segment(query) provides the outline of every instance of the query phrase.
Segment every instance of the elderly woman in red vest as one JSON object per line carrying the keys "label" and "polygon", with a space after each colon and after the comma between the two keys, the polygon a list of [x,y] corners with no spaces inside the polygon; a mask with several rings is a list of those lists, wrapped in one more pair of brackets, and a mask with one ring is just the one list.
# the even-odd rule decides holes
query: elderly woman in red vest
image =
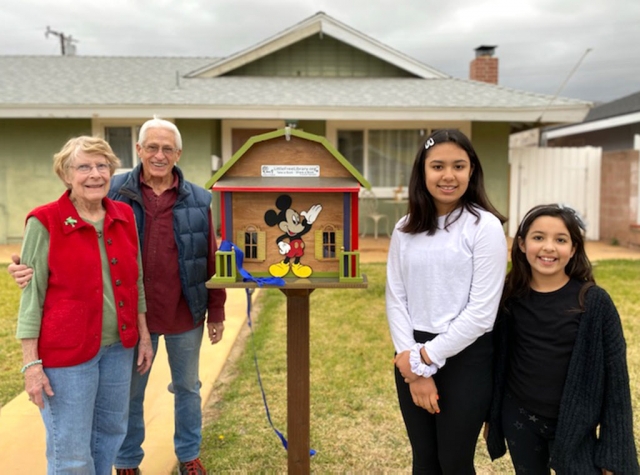
{"label": "elderly woman in red vest", "polygon": [[58,200],[35,209],[28,214],[22,249],[22,260],[34,270],[33,278],[23,291],[18,319],[17,336],[22,341],[24,364],[25,387],[30,400],[39,407],[46,429],[48,474],[110,474],[118,450],[126,434],[131,373],[135,345],[138,344],[137,370],[145,373],[151,365],[153,354],[145,317],[146,310],[135,220],[130,206],[106,198],[111,177],[120,162],[106,141],[98,138],[84,136],[69,140],[54,158],[54,170],[68,188]]}

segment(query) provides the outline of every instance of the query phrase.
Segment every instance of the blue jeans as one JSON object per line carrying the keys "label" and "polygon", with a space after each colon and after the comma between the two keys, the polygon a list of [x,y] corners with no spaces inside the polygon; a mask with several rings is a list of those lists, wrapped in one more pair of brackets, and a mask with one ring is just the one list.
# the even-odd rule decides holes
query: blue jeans
{"label": "blue jeans", "polygon": [[55,395],[48,397],[43,393],[45,407],[41,411],[46,431],[46,452],[48,464],[47,474],[110,475],[117,452],[126,434],[128,411],[128,395],[130,384],[130,368],[133,362],[133,348],[126,349],[118,342],[106,347],[102,347],[94,358],[77,366],[44,369]]}
{"label": "blue jeans", "polygon": [[[174,394],[174,413],[175,427],[174,438],[175,454],[180,462],[186,462],[199,457],[202,434],[202,419],[199,372],[199,360],[204,324],[194,329],[183,333],[164,336],[172,380],[170,389]],[[134,367],[132,372],[128,427],[127,434],[116,459],[116,468],[133,468],[139,466],[144,456],[144,452],[141,446],[145,436],[143,405],[145,390],[148,382],[149,372],[143,375],[138,374]],[[151,338],[155,357],[158,345],[159,334],[152,333]]]}

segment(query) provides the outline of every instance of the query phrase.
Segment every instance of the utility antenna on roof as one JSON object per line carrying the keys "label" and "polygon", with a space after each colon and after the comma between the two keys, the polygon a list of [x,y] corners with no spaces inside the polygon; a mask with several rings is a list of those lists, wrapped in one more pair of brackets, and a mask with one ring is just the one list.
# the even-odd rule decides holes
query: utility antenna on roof
{"label": "utility antenna on roof", "polygon": [[570,72],[558,89],[554,95],[540,115],[536,122],[540,123],[542,118],[544,114],[556,99],[567,83],[572,76],[576,71],[588,53],[592,51],[592,49],[588,47],[582,56],[574,67]]}
{"label": "utility antenna on roof", "polygon": [[50,34],[53,35],[58,36],[60,40],[61,52],[62,56],[75,56],[76,52],[76,46],[72,43],[77,43],[78,40],[73,39],[71,35],[68,36],[63,33],[52,30],[47,25],[47,29],[45,33],[45,37],[48,38]]}

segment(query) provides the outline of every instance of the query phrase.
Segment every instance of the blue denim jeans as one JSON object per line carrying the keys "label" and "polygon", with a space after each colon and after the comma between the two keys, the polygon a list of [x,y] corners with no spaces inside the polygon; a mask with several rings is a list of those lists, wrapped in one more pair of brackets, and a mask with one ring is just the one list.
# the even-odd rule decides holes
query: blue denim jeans
{"label": "blue denim jeans", "polygon": [[[199,360],[204,324],[192,330],[178,334],[164,336],[172,380],[170,389],[174,394],[174,413],[175,427],[174,438],[175,454],[180,462],[186,462],[199,457],[202,434],[202,419],[199,372]],[[145,390],[148,382],[149,372],[141,376],[133,367],[131,382],[131,392],[127,435],[118,454],[115,466],[119,468],[133,468],[139,466],[144,456],[144,452],[141,446],[145,436],[143,405]],[[154,358],[158,347],[159,334],[151,333]]]}
{"label": "blue denim jeans", "polygon": [[110,475],[117,452],[126,435],[128,412],[130,377],[129,369],[133,363],[134,348],[126,349],[119,342],[100,349],[97,355],[89,361],[75,366],[44,369],[55,395],[50,397],[43,394],[45,407],[41,411],[46,431],[46,450],[48,465],[47,474]]}

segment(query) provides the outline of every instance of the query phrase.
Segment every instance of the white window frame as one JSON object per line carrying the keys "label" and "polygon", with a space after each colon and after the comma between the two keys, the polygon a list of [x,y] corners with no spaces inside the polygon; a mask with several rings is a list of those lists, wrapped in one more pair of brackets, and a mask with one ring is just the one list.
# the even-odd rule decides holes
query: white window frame
{"label": "white window frame", "polygon": [[[364,169],[362,172],[365,178],[368,178],[369,157],[368,156],[368,146],[369,130],[393,130],[404,129],[425,130],[425,138],[430,131],[437,129],[451,128],[458,129],[471,139],[471,122],[453,121],[399,121],[395,122],[385,121],[327,121],[326,128],[326,138],[337,148],[338,139],[338,130],[358,130],[363,132],[363,165]],[[395,198],[395,193],[396,187],[373,187],[374,192],[378,198]],[[402,196],[403,198],[407,198],[407,189],[409,178],[407,176]]]}

